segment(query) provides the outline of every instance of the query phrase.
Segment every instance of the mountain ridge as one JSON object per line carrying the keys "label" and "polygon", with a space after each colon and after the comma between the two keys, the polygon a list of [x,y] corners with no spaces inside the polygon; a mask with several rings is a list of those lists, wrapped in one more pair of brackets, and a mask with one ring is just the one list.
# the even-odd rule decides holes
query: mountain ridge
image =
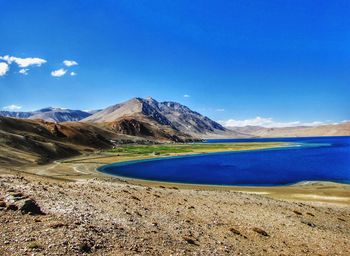
{"label": "mountain ridge", "polygon": [[96,124],[101,127],[105,127],[114,131],[133,136],[144,136],[150,138],[154,136],[158,138],[170,139],[172,141],[182,141],[182,138],[189,137],[206,139],[213,138],[235,138],[258,137],[287,137],[310,136],[335,136],[350,135],[350,128],[347,124],[329,125],[288,127],[280,128],[267,128],[259,126],[231,127],[225,127],[220,124],[180,103],[169,101],[158,101],[150,97],[143,98],[139,97],[135,97],[126,101],[102,109],[87,111],[49,107],[30,112],[0,111],[0,116],[27,119],[35,119],[58,123],[69,122],[84,122]]}
{"label": "mountain ridge", "polygon": [[223,133],[229,132],[230,131],[221,125],[205,116],[202,115],[179,103],[169,101],[159,102],[150,97],[144,98],[135,97],[127,101],[110,106],[80,121],[85,122],[89,122],[98,123],[119,121],[124,118],[128,118],[132,117],[141,121],[151,121],[156,124],[168,126],[178,131],[194,136],[202,137],[203,135]]}

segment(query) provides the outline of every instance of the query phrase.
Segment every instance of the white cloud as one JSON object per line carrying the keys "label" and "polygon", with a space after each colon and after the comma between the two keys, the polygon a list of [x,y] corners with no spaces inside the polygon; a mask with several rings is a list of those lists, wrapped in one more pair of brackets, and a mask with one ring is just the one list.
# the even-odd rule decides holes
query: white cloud
{"label": "white cloud", "polygon": [[79,64],[75,61],[73,60],[72,60],[64,60],[63,62],[65,66],[69,67],[74,66]]}
{"label": "white cloud", "polygon": [[20,58],[12,56],[6,55],[4,56],[0,56],[0,59],[5,61],[9,64],[12,64],[10,63],[14,62],[21,68],[26,68],[26,67],[34,65],[35,66],[40,66],[48,61],[44,60],[46,59],[36,58]]}
{"label": "white cloud", "polygon": [[223,121],[219,121],[219,123],[226,127],[234,127],[255,126],[260,126],[268,128],[273,128],[271,127],[278,128],[286,127],[305,126],[315,126],[325,124],[327,123],[316,121],[317,122],[304,123],[299,121],[285,122],[279,122],[275,121],[271,118],[269,118],[259,117],[259,116],[251,119],[240,120],[230,119]]}
{"label": "white cloud", "polygon": [[19,72],[20,74],[27,75],[28,74],[28,70],[30,69],[20,69]]}
{"label": "white cloud", "polygon": [[182,96],[186,98],[192,97],[190,95],[186,94]]}
{"label": "white cloud", "polygon": [[55,77],[60,77],[66,74],[67,70],[66,70],[62,68],[61,69],[55,70],[51,72],[51,75]]}
{"label": "white cloud", "polygon": [[8,72],[9,68],[8,64],[3,62],[1,62],[0,65],[0,76],[3,76]]}
{"label": "white cloud", "polygon": [[75,72],[70,72],[71,77],[72,76],[76,76],[78,74]]}
{"label": "white cloud", "polygon": [[3,107],[3,109],[8,110],[14,111],[15,110],[19,110],[23,107],[22,106],[18,106],[18,105],[13,104],[8,106]]}

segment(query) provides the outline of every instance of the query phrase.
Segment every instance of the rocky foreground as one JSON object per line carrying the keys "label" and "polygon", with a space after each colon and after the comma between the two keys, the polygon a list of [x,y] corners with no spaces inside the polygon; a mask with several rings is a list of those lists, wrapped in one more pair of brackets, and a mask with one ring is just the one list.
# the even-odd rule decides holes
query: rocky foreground
{"label": "rocky foreground", "polygon": [[350,208],[346,205],[295,202],[272,199],[264,196],[228,191],[212,191],[157,187],[136,186],[114,179],[97,179],[69,182],[34,176],[23,176],[2,174],[0,180],[0,255],[79,255],[83,254],[100,255],[350,255]]}

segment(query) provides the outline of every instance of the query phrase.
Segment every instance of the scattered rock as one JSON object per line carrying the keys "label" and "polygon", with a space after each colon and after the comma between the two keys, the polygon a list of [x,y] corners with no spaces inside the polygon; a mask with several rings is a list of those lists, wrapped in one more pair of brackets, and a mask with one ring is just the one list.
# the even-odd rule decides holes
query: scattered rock
{"label": "scattered rock", "polygon": [[14,203],[21,200],[27,198],[21,193],[10,193],[12,194],[7,194],[5,197],[5,201],[8,203]]}
{"label": "scattered rock", "polygon": [[310,216],[314,217],[315,215],[309,212],[305,213]]}
{"label": "scattered rock", "polygon": [[230,230],[233,234],[237,235],[241,235],[240,231],[238,231],[238,230],[234,228],[230,228]]}
{"label": "scattered rock", "polygon": [[18,206],[14,204],[11,204],[7,205],[6,209],[8,210],[17,211],[18,210]]}
{"label": "scattered rock", "polygon": [[49,227],[54,229],[62,227],[67,226],[66,224],[59,222],[54,222],[56,223],[51,223],[49,226]]}
{"label": "scattered rock", "polygon": [[293,212],[297,215],[302,215],[302,213],[296,210],[293,210]]}
{"label": "scattered rock", "polygon": [[91,246],[87,243],[86,242],[82,242],[84,243],[79,244],[79,251],[83,253],[90,253],[92,250]]}
{"label": "scattered rock", "polygon": [[139,198],[135,196],[131,196],[132,199],[139,201],[141,201]]}
{"label": "scattered rock", "polygon": [[317,226],[313,223],[308,221],[303,220],[301,221],[304,225],[305,224],[311,227],[315,227]]}
{"label": "scattered rock", "polygon": [[254,231],[263,236],[267,236],[266,237],[270,235],[265,231],[259,228],[255,227],[254,229],[253,227],[253,231]]}
{"label": "scattered rock", "polygon": [[6,206],[6,203],[4,201],[0,201],[0,209],[3,208],[7,207]]}
{"label": "scattered rock", "polygon": [[35,200],[31,199],[24,199],[26,200],[22,200],[19,202],[18,203],[20,211],[24,214],[26,214],[28,213],[32,215],[42,215],[44,214],[39,206],[36,202]]}
{"label": "scattered rock", "polygon": [[184,240],[188,243],[192,245],[197,245],[195,240],[189,237],[183,237]]}

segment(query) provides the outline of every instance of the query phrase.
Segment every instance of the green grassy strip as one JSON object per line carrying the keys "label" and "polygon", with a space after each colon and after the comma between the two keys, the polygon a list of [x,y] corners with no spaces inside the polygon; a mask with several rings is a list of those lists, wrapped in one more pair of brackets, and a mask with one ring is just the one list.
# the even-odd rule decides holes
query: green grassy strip
{"label": "green grassy strip", "polygon": [[275,147],[282,146],[286,145],[286,143],[278,142],[248,142],[244,143],[226,143],[204,144],[173,144],[151,145],[122,145],[118,146],[112,149],[105,152],[111,153],[132,154],[142,155],[147,154],[158,154],[181,153],[187,153],[203,151],[204,152],[211,152],[243,150],[258,149]]}

